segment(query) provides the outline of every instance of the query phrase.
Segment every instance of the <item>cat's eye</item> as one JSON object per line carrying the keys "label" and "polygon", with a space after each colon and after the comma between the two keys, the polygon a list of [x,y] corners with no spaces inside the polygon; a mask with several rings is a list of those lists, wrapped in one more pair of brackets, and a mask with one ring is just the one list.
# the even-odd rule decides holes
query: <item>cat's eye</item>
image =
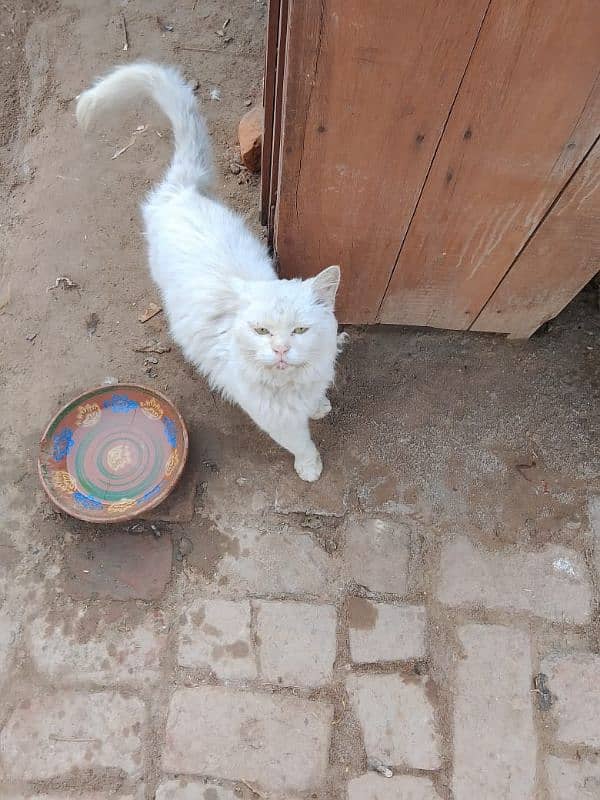
{"label": "cat's eye", "polygon": [[254,329],[257,334],[260,335],[268,335],[270,332],[267,328],[263,327],[258,327]]}
{"label": "cat's eye", "polygon": [[293,331],[294,334],[303,334],[307,332],[308,328],[309,327],[296,327]]}

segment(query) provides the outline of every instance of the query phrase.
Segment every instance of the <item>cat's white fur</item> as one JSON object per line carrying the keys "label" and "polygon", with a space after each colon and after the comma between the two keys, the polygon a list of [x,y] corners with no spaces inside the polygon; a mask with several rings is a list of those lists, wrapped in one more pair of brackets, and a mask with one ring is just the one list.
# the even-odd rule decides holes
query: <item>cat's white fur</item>
{"label": "cat's white fur", "polygon": [[160,288],[172,335],[186,356],[224,397],[239,404],[262,430],[294,455],[296,472],[303,480],[314,481],[321,475],[322,461],[309,432],[309,420],[324,417],[332,408],[326,394],[333,381],[336,356],[343,337],[338,337],[333,305],[340,278],[340,268],[332,265],[310,280],[279,280],[264,245],[251,234],[240,217],[211,196],[214,173],[210,139],[193,92],[176,69],[148,63],[135,63],[118,67],[78,97],[76,115],[84,130],[98,117],[140,98],[152,99],[163,111],[173,127],[175,143],[174,156],[163,182],[149,194],[142,206],[152,276]]}

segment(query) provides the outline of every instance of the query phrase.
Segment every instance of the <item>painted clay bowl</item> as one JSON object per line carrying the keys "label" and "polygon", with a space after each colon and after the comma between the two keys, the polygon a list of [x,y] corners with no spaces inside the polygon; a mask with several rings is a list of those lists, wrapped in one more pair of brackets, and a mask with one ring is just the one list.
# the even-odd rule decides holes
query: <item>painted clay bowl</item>
{"label": "painted clay bowl", "polygon": [[168,399],[153,389],[131,384],[118,384],[89,390],[63,407],[48,425],[41,442],[38,466],[43,487],[53,503],[61,510],[76,518],[91,522],[122,522],[143,514],[163,501],[175,486],[182,473],[188,453],[188,434],[181,415]]}

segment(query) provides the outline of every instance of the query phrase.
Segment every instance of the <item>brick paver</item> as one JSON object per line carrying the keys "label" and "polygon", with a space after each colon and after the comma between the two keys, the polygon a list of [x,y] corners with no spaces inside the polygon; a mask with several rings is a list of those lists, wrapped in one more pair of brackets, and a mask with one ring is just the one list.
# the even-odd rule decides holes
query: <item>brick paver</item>
{"label": "brick paver", "polygon": [[542,662],[542,672],[548,676],[548,685],[553,701],[551,712],[557,724],[557,739],[561,742],[574,745],[586,745],[593,748],[600,748],[600,655],[588,653],[576,653],[570,655],[549,657]]}
{"label": "brick paver", "polygon": [[319,686],[331,680],[336,651],[336,611],[333,605],[314,605],[298,602],[280,602],[256,601],[256,628],[259,663],[262,678],[271,683],[293,686]]}
{"label": "brick paver", "polygon": [[558,546],[548,546],[537,552],[526,553],[513,551],[494,552],[477,546],[464,537],[458,537],[443,546],[441,560],[441,572],[437,595],[441,602],[454,607],[478,607],[516,612],[523,611],[552,620],[572,624],[582,624],[589,620],[592,609],[592,589],[586,565],[582,557],[574,551]]}
{"label": "brick paver", "polygon": [[165,535],[158,538],[150,534],[133,535],[120,531],[106,531],[103,535],[91,541],[87,541],[69,548],[65,552],[65,564],[63,570],[63,580],[67,593],[75,598],[86,600],[93,596],[121,601],[131,599],[151,600],[159,598],[164,591],[170,577],[172,558],[172,545],[170,537]]}
{"label": "brick paver", "polygon": [[461,654],[457,661],[454,703],[454,775],[453,788],[455,800],[533,800],[537,748],[532,709],[532,668],[530,639],[523,631],[501,626],[469,624],[459,629]]}
{"label": "brick paver", "polygon": [[427,679],[410,678],[406,679],[400,675],[354,675],[347,680],[347,689],[354,709],[361,724],[367,756],[378,760],[386,765],[397,765],[428,770],[438,769],[440,762],[439,744],[434,719],[434,710],[427,694]]}
{"label": "brick paver", "polygon": [[[571,549],[550,545],[528,553],[486,549],[459,535],[442,545],[440,568],[431,590],[407,602],[410,531],[405,525],[367,516],[353,519],[342,532],[343,546],[332,558],[305,529],[290,526],[275,533],[252,527],[237,528],[213,575],[196,587],[189,581],[170,612],[131,597],[165,593],[165,548],[158,549],[159,566],[142,569],[117,537],[115,553],[106,544],[86,553],[86,565],[110,550],[108,562],[100,558],[85,591],[100,585],[113,602],[98,615],[98,606],[63,597],[60,605],[39,616],[0,617],[5,671],[13,658],[27,656],[38,675],[57,690],[7,709],[0,737],[0,756],[6,784],[0,783],[0,797],[16,800],[147,800],[145,769],[153,752],[149,743],[154,735],[162,743],[155,800],[238,800],[247,793],[282,800],[325,796],[335,782],[347,800],[441,800],[451,785],[454,800],[597,800],[600,790],[600,689],[600,656],[589,652],[550,652],[535,669],[546,674],[551,706],[536,713],[547,723],[543,741],[536,734],[532,633],[539,628],[552,638],[557,622],[581,624],[591,618],[592,586],[583,557]],[[338,764],[329,770],[331,736],[335,733],[334,702],[348,709],[344,685],[367,758],[392,768],[392,779],[371,771],[353,778],[341,777]],[[165,675],[174,681],[166,717],[148,715],[143,692],[155,692]],[[445,686],[438,692],[439,627],[443,606],[451,610],[446,625],[451,635],[443,644]],[[50,788],[71,780],[75,769],[93,777],[93,791]],[[473,608],[502,624],[466,622]],[[334,668],[337,655],[344,655],[347,641],[351,663]],[[135,616],[123,617],[123,602],[135,607]],[[385,596],[365,597],[356,584]],[[443,719],[451,722],[451,737],[446,744]],[[123,776],[123,788],[115,789],[114,774]],[[15,785],[22,781],[32,782],[28,793]],[[349,763],[350,776],[366,766]],[[124,566],[115,563],[118,551],[126,555]]]}
{"label": "brick paver", "polygon": [[345,555],[351,577],[358,583],[373,591],[404,595],[407,588],[407,576],[410,548],[410,530],[405,524],[393,523],[377,518],[360,518],[351,520],[347,527]]}
{"label": "brick paver", "polygon": [[[61,684],[89,681],[111,685],[120,682],[133,682],[146,683],[158,680],[160,663],[167,641],[167,627],[163,614],[151,611],[136,628],[124,631],[115,624],[104,624],[97,626],[91,638],[83,638],[76,627],[65,633],[64,620],[55,616],[53,622],[46,618],[37,618],[26,628],[26,640],[36,667],[42,673]],[[76,614],[78,623],[84,623],[86,612],[81,608]]]}
{"label": "brick paver", "polygon": [[144,796],[142,792],[134,794],[132,793],[110,792],[108,796],[106,791],[98,792],[86,792],[82,793],[78,791],[75,794],[68,791],[32,793],[30,792],[25,793],[8,791],[6,794],[1,794],[2,790],[0,787],[0,797],[4,800],[143,800]]}
{"label": "brick paver", "polygon": [[396,605],[372,602],[364,598],[349,598],[348,611],[349,636],[350,650],[353,661],[360,663],[369,663],[401,660],[420,659],[425,656],[425,638],[426,612],[423,606]]}
{"label": "brick paver", "polygon": [[371,773],[359,777],[349,782],[348,787],[347,800],[441,800],[432,783],[429,779],[423,777],[407,776],[396,776],[388,778]]}
{"label": "brick paver", "polygon": [[211,783],[178,779],[174,780],[166,781],[160,784],[156,791],[155,800],[240,800],[240,794],[229,788],[225,788]]}
{"label": "brick paver", "polygon": [[294,790],[305,791],[318,786],[324,777],[327,766],[333,708],[330,704],[277,694],[241,691],[212,686],[177,690],[170,701],[162,768],[170,772],[212,776],[231,780],[244,779],[268,790],[279,791]]}
{"label": "brick paver", "polygon": [[587,508],[593,542],[593,546],[592,553],[596,574],[600,575],[600,495],[593,495],[588,500]]}
{"label": "brick paver", "polygon": [[274,506],[278,511],[286,513],[306,513],[327,516],[342,516],[346,510],[349,486],[342,466],[333,462],[323,473],[319,481],[311,485],[299,484],[293,472],[286,469],[279,475],[275,484],[268,488]]}
{"label": "brick paver", "polygon": [[143,739],[146,722],[146,712],[143,702],[136,697],[126,697],[118,693],[103,691],[98,693],[62,691],[21,703],[11,714],[0,736],[0,752],[3,769],[12,780],[44,780],[62,776],[73,769],[92,770],[116,768],[131,776],[139,776],[143,769]]}
{"label": "brick paver", "polygon": [[220,563],[216,577],[217,584],[237,587],[238,592],[254,594],[300,594],[323,595],[335,594],[337,567],[331,558],[312,539],[309,534],[298,531],[279,533],[265,533],[253,528],[243,526],[236,529],[232,535],[236,554],[227,554]]}
{"label": "brick paver", "polygon": [[549,800],[598,800],[600,796],[600,758],[592,756],[588,758],[566,759],[551,756],[546,760],[547,782],[549,793]]}
{"label": "brick paver", "polygon": [[256,675],[256,662],[250,627],[251,617],[250,602],[246,600],[238,601],[217,600],[199,600],[187,608],[182,615],[179,637],[178,662],[181,666],[191,668],[210,668],[220,679],[253,679]]}
{"label": "brick paver", "polygon": [[8,669],[14,652],[17,635],[19,628],[18,620],[6,610],[0,610],[0,688],[8,675]]}

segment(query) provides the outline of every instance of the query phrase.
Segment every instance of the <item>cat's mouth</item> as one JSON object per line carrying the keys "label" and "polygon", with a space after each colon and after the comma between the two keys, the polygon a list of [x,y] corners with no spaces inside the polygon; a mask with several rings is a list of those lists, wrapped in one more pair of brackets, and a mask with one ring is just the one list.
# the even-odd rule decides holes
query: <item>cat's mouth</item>
{"label": "cat's mouth", "polygon": [[304,366],[304,362],[298,362],[287,360],[280,359],[270,362],[267,366],[271,369],[279,371],[290,370],[294,370]]}

